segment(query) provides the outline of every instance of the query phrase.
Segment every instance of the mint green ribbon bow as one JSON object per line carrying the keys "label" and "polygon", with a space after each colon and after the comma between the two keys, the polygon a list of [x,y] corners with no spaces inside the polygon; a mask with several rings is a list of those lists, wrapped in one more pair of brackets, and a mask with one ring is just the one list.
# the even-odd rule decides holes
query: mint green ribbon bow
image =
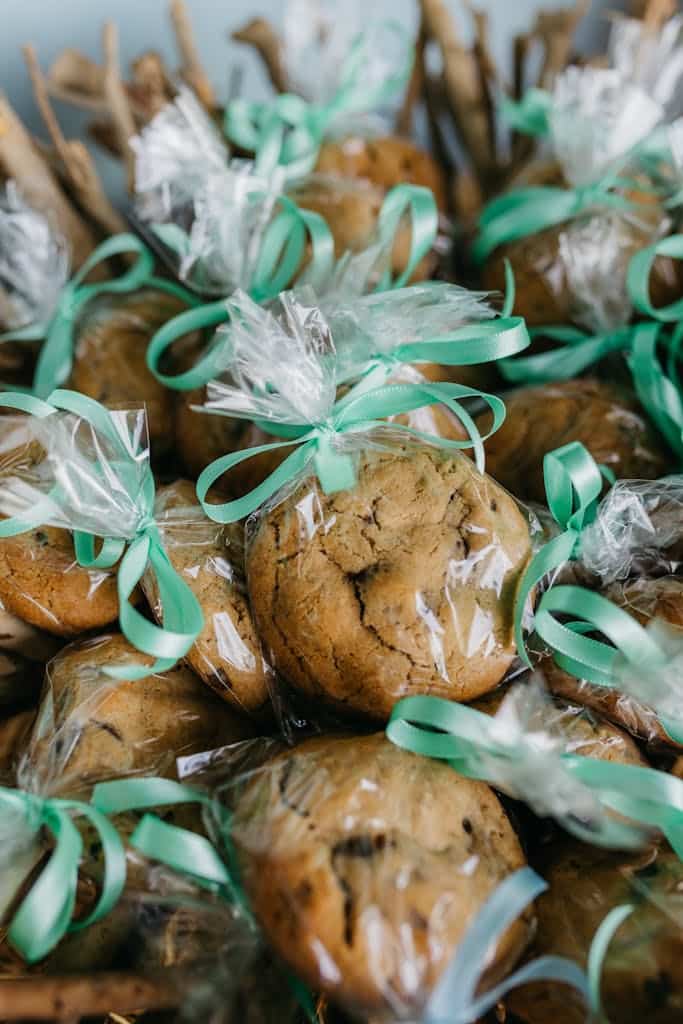
{"label": "mint green ribbon bow", "polygon": [[[390,428],[422,441],[450,450],[473,448],[477,467],[483,472],[484,460],[483,442],[499,428],[505,417],[505,406],[498,397],[456,384],[425,384],[401,384],[387,385],[357,394],[354,389],[336,403],[325,421],[315,425],[293,426],[264,421],[257,424],[265,430],[285,436],[287,440],[260,445],[220,457],[203,470],[197,481],[197,496],[208,517],[223,524],[237,521],[251,514],[285,484],[301,476],[311,465],[325,494],[353,488],[356,477],[354,461],[351,455],[340,450],[340,435],[363,434],[378,428]],[[265,480],[242,498],[222,504],[207,503],[205,499],[213,483],[237,465],[259,454],[288,447],[296,448]],[[439,403],[446,405],[470,430],[470,441],[456,441],[420,432],[401,424],[384,422],[386,417],[398,415]],[[482,438],[468,413],[457,400],[474,396],[486,401],[493,413],[493,423],[489,432]]]}
{"label": "mint green ribbon bow", "polygon": [[[317,293],[323,292],[334,268],[334,240],[325,221],[320,215],[300,208],[285,196],[280,198],[284,210],[269,226],[264,237],[258,262],[248,294],[256,302],[265,303],[273,299],[293,281],[301,266],[308,236],[311,243],[311,262],[299,279],[299,284],[310,284]],[[193,331],[215,327],[230,320],[225,299],[180,314],[159,329],[150,341],[147,352],[147,366],[156,379],[171,389],[185,391],[204,386],[221,372],[225,342],[219,335],[194,366],[176,375],[162,372],[160,366],[165,353],[180,338]],[[401,185],[390,191],[384,199],[378,218],[379,242],[390,250],[404,216],[409,214],[411,227],[411,244],[408,262],[402,273],[394,280],[389,268],[376,287],[377,292],[402,287],[434,244],[438,233],[438,211],[431,190],[419,186]]]}
{"label": "mint green ribbon bow", "polygon": [[478,222],[478,234],[472,247],[472,256],[476,265],[481,265],[498,247],[566,222],[592,209],[613,209],[621,211],[632,210],[638,206],[636,202],[613,190],[619,187],[629,187],[632,183],[611,173],[591,184],[574,188],[564,188],[556,186],[531,186],[517,189],[493,199],[484,208]]}
{"label": "mint green ribbon bow", "polygon": [[[334,240],[324,219],[316,213],[302,209],[286,196],[281,196],[278,201],[282,209],[266,229],[248,293],[255,302],[264,303],[273,299],[289,285],[301,267],[308,239],[311,245],[311,261],[300,279],[319,288],[329,275],[334,262]],[[148,346],[146,360],[150,372],[165,386],[175,390],[191,390],[204,385],[219,373],[222,347],[218,338],[191,369],[176,375],[161,372],[160,365],[167,350],[180,338],[192,332],[215,327],[230,320],[225,298],[187,311],[170,320],[155,333]]]}
{"label": "mint green ribbon bow", "polygon": [[[119,899],[125,885],[126,863],[124,847],[114,827],[97,809],[83,802],[56,798],[42,798],[32,793],[1,787],[0,792],[0,816],[20,815],[36,835],[44,827],[55,842],[48,859],[12,917],[7,934],[10,943],[28,963],[35,963],[44,958],[67,934],[87,927],[107,915]],[[95,906],[85,919],[76,922],[72,920],[75,908],[79,865],[83,849],[82,837],[72,820],[74,816],[86,817],[95,829],[102,846],[104,869],[101,892]]]}
{"label": "mint green ribbon bow", "polygon": [[[655,828],[662,832],[679,858],[683,860],[683,781],[667,773],[651,768],[615,763],[564,752],[559,755],[560,764],[572,778],[583,784],[603,807],[630,819],[635,825],[608,818],[598,825],[565,815],[558,819],[566,829],[585,841],[610,848],[628,848],[642,844],[647,838],[647,829]],[[533,754],[533,746],[523,742],[516,745],[501,739],[494,718],[467,706],[428,695],[401,699],[394,707],[386,731],[389,740],[402,748],[421,755],[447,761],[459,775],[496,784],[486,767],[492,759],[502,765],[526,759]],[[525,800],[525,793],[514,793],[517,798]]]}
{"label": "mint green ribbon bow", "polygon": [[529,88],[520,101],[516,101],[505,95],[501,97],[499,108],[506,122],[512,130],[529,136],[542,137],[546,136],[549,131],[548,115],[552,106],[552,95],[545,90],[534,88]]}
{"label": "mint green ribbon bow", "polygon": [[224,130],[230,140],[243,149],[256,154],[256,164],[260,172],[268,172],[278,165],[285,166],[290,178],[306,175],[314,168],[321,144],[335,121],[343,116],[368,112],[384,105],[404,89],[411,71],[414,57],[414,49],[404,28],[398,22],[386,21],[381,24],[398,39],[403,52],[396,62],[396,70],[374,85],[364,77],[365,68],[374,60],[374,41],[371,32],[360,33],[354,41],[342,68],[338,89],[329,102],[322,104],[309,103],[301,97],[290,93],[279,95],[271,103],[254,103],[239,99],[231,102],[225,112]]}
{"label": "mint green ribbon bow", "polygon": [[[152,287],[176,296],[189,305],[196,304],[196,299],[180,285],[154,276],[154,257],[142,241],[132,234],[119,234],[108,239],[96,248],[74,276],[62,290],[56,310],[49,322],[34,324],[0,335],[0,341],[44,341],[36,366],[31,393],[40,398],[46,398],[53,390],[66,382],[70,375],[73,363],[75,329],[79,317],[90,302],[103,295],[131,293],[144,287]],[[114,256],[133,253],[136,257],[135,262],[120,277],[92,284],[83,283],[88,275],[100,264]]]}
{"label": "mint green ribbon bow", "polygon": [[[136,665],[106,666],[102,671],[114,678],[132,680],[168,670],[190,649],[203,627],[204,621],[201,608],[193,592],[173,567],[164,548],[154,516],[155,485],[151,470],[147,464],[142,484],[129,496],[140,513],[135,535],[127,540],[107,535],[107,523],[102,523],[102,531],[96,534],[104,539],[99,553],[95,555],[95,534],[74,530],[74,547],[78,564],[88,568],[110,568],[120,561],[117,573],[120,628],[133,647],[155,658],[152,666]],[[57,390],[45,401],[23,394],[0,393],[0,405],[28,413],[39,419],[45,419],[60,411],[72,414],[91,426],[98,437],[109,443],[117,454],[116,471],[122,486],[130,485],[131,464],[134,458],[115,428],[110,411],[94,400],[72,391]],[[55,485],[47,496],[21,516],[0,521],[0,537],[16,536],[48,521],[50,510],[64,505],[65,498],[59,485]],[[161,627],[152,623],[137,611],[129,599],[148,567],[154,574],[163,611]],[[106,490],[108,483],[103,475],[101,483]]]}

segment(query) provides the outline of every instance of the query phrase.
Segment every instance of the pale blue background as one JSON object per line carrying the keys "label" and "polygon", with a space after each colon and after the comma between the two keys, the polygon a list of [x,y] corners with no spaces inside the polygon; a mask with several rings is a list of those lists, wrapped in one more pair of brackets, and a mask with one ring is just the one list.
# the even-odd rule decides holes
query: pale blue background
{"label": "pale blue background", "polygon": [[[47,68],[57,53],[67,45],[76,46],[96,59],[100,59],[100,32],[103,21],[110,18],[119,25],[122,65],[146,48],[155,48],[162,52],[174,69],[176,62],[166,0],[0,0],[0,86],[31,128],[42,131],[36,115],[19,46],[27,41],[35,44],[43,68]],[[257,99],[268,94],[266,80],[254,55],[229,39],[229,32],[256,14],[264,14],[277,23],[281,20],[285,5],[283,0],[188,0],[196,37],[205,64],[220,98],[226,96],[230,68],[238,61],[244,68],[243,93]],[[490,14],[493,49],[501,61],[511,51],[508,42],[511,35],[529,28],[536,8],[566,6],[569,0],[477,0]],[[603,39],[606,28],[604,11],[626,5],[624,0],[593,0],[590,16],[583,23],[577,40],[580,50],[592,50]],[[368,0],[366,8],[372,19],[388,15],[412,26],[417,21],[417,0]],[[58,113],[64,129],[76,133],[80,130],[80,116],[58,104]],[[462,28],[463,36],[467,38],[468,15],[459,0],[449,0]],[[108,185],[115,185],[117,170],[114,161],[99,157]],[[343,16],[345,0],[338,0],[339,16]]]}

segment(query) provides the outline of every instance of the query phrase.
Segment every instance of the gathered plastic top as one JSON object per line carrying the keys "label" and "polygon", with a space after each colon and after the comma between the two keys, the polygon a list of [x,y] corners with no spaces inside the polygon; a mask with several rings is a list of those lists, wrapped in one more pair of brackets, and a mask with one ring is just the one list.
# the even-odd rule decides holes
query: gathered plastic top
{"label": "gathered plastic top", "polygon": [[569,67],[555,82],[548,118],[552,146],[570,185],[577,187],[589,184],[611,170],[618,169],[625,157],[652,132],[663,116],[662,107],[645,90],[614,69],[606,69]]}
{"label": "gathered plastic top", "polygon": [[17,329],[35,323],[43,323],[49,321],[57,306],[61,292],[68,279],[70,266],[70,256],[66,239],[52,227],[47,217],[33,209],[24,202],[15,183],[10,180],[0,194],[0,287],[7,302],[0,301],[0,328]]}
{"label": "gathered plastic top", "polygon": [[683,113],[683,15],[675,15],[666,21],[659,31],[654,32],[639,19],[618,17],[612,23],[608,44],[608,57],[610,65],[622,73],[624,77],[637,84],[663,108],[667,119]]}

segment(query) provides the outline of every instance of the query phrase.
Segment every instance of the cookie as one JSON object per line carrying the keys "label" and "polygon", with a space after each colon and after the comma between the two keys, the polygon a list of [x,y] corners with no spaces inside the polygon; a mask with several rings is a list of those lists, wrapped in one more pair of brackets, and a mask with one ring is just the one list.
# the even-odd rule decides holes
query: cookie
{"label": "cookie", "polygon": [[115,621],[118,616],[116,569],[87,569],[79,566],[75,559],[72,536],[67,530],[44,526],[13,537],[0,539],[0,603],[6,611],[43,630],[61,637],[73,637],[83,632],[104,627]]}
{"label": "cookie", "polygon": [[[547,851],[539,870],[550,886],[537,900],[538,931],[528,958],[544,955],[558,955],[570,958],[585,969],[589,949],[596,930],[612,909],[627,904],[634,905],[634,912],[618,928],[607,949],[601,975],[601,996],[605,1019],[623,1024],[677,1024],[683,1017],[683,931],[680,926],[681,894],[683,887],[683,867],[675,854],[666,848],[625,855],[571,841],[553,846]],[[588,1013],[578,994],[565,985],[542,982],[520,987],[505,999],[511,1018],[523,1024],[584,1024]]]}
{"label": "cookie", "polygon": [[[292,190],[290,194],[299,207],[315,212],[324,218],[334,239],[337,259],[348,251],[361,252],[375,241],[378,218],[385,194],[383,189],[366,181],[313,176],[302,185]],[[400,274],[408,264],[412,237],[410,226],[406,223],[398,228],[392,252],[391,268],[394,274]],[[422,281],[433,276],[438,264],[437,254],[433,251],[424,256],[411,275],[410,282]]]}
{"label": "cookie", "polygon": [[28,750],[26,766],[38,791],[74,797],[98,780],[134,774],[165,774],[174,771],[176,757],[217,747],[247,737],[250,727],[221,701],[213,698],[192,671],[182,665],[139,681],[114,680],[103,674],[103,667],[124,664],[150,664],[154,660],[132,648],[119,633],[68,646],[48,666],[43,698]]}
{"label": "cookie", "polygon": [[180,300],[163,292],[144,290],[126,295],[110,296],[87,311],[79,326],[74,355],[74,363],[69,386],[111,408],[119,409],[132,408],[144,403],[147,413],[149,436],[153,451],[157,453],[172,446],[174,395],[152,375],[146,365],[146,351],[151,337],[162,325],[186,308]]}
{"label": "cookie", "polygon": [[319,152],[316,173],[334,175],[345,178],[358,178],[368,181],[386,191],[402,183],[421,185],[431,189],[440,209],[445,210],[448,204],[447,195],[447,185],[443,171],[434,159],[424,150],[408,139],[396,136],[388,136],[372,139],[349,137],[342,140],[324,142]]}
{"label": "cookie", "polygon": [[[243,527],[239,524],[222,527],[205,517],[197,499],[194,485],[187,481],[178,481],[157,491],[156,520],[160,528],[163,545],[173,567],[196,596],[204,615],[204,628],[185,659],[190,668],[224,700],[245,712],[257,712],[268,703],[268,668],[263,658],[247,599],[244,578]],[[143,581],[143,589],[157,618],[162,614],[159,596],[152,577],[147,575]]]}
{"label": "cookie", "polygon": [[480,474],[466,457],[425,447],[368,448],[358,457],[357,482],[351,490],[325,495],[310,477],[259,520],[247,552],[247,574],[250,599],[266,654],[284,677],[310,697],[324,699],[340,711],[359,712],[383,721],[398,698],[427,692],[459,701],[472,699],[497,685],[515,656],[513,614],[516,587],[529,559],[530,543],[527,524],[511,497],[491,479]]}
{"label": "cookie", "polygon": [[18,758],[23,751],[27,736],[35,718],[35,710],[23,711],[4,719],[0,720],[0,779],[7,773],[7,784],[9,784],[12,770]]}
{"label": "cookie", "polygon": [[[583,443],[596,461],[612,470],[617,478],[655,479],[667,471],[668,457],[661,441],[638,410],[638,405],[633,397],[594,379],[579,379],[518,389],[505,396],[507,415],[503,426],[486,442],[487,472],[520,499],[546,502],[543,474],[543,457],[548,452],[574,440]],[[483,432],[490,422],[490,413],[477,418],[477,426]]]}
{"label": "cookie", "polygon": [[[555,693],[596,711],[635,735],[656,745],[677,746],[649,707],[634,698],[615,689],[598,686],[570,675],[548,658],[542,666],[548,687]],[[680,631],[683,640],[683,579],[676,577],[662,577],[653,580],[641,579],[611,585],[604,594],[644,625],[656,616]]]}
{"label": "cookie", "polygon": [[[474,917],[499,883],[525,863],[518,839],[500,803],[489,786],[459,776],[445,764],[398,749],[381,734],[359,737],[315,738],[281,754],[252,775],[235,808],[232,835],[248,900],[269,941],[298,977],[360,1015],[386,1011],[418,1014]],[[507,930],[485,965],[487,980],[493,982],[510,969],[527,943],[533,915],[528,911]]]}

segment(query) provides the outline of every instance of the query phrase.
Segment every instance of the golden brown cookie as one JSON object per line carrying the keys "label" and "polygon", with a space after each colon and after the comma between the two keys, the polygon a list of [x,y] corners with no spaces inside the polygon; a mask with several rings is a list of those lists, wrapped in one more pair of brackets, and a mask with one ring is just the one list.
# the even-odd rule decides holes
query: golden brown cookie
{"label": "golden brown cookie", "polygon": [[[617,478],[655,479],[667,471],[668,459],[664,445],[640,413],[634,399],[605,384],[592,379],[579,379],[550,384],[521,388],[505,396],[507,415],[502,427],[486,442],[487,472],[519,498],[545,503],[546,499],[543,477],[543,458],[546,453],[572,441],[582,442],[596,461],[612,470]],[[483,431],[491,419],[487,413],[478,418],[477,425]]]}
{"label": "golden brown cookie", "polygon": [[153,450],[157,453],[172,446],[174,395],[151,374],[146,364],[146,351],[152,335],[166,322],[184,310],[185,306],[178,299],[163,292],[144,290],[127,295],[109,296],[101,303],[88,310],[78,330],[70,387],[112,408],[122,409],[135,407],[144,403],[147,412],[149,435]]}
{"label": "golden brown cookie", "polygon": [[[679,858],[666,848],[625,855],[570,841],[550,847],[539,870],[550,886],[538,899],[538,931],[528,957],[550,954],[568,957],[585,968],[593,936],[608,913],[618,906],[633,904],[635,910],[617,930],[608,947],[601,975],[601,996],[606,1019],[619,1024],[676,1024],[683,1019],[683,931],[681,927],[683,871]],[[544,982],[521,987],[506,998],[507,1008],[521,1024],[584,1024],[588,1014],[578,995],[567,986]]]}
{"label": "golden brown cookie", "polygon": [[[548,686],[554,693],[592,709],[605,716],[633,734],[656,745],[677,746],[652,710],[638,700],[617,690],[592,684],[577,678],[564,671],[549,658],[543,663],[543,670]],[[683,640],[683,579],[679,577],[661,577],[653,580],[642,579],[612,584],[604,594],[644,625],[657,616],[681,631]]]}
{"label": "golden brown cookie", "polygon": [[[419,1012],[475,915],[500,882],[526,863],[516,836],[500,803],[489,786],[460,777],[448,765],[398,749],[381,734],[361,737],[316,738],[277,756],[253,776],[237,803],[233,820],[233,837],[249,902],[275,949],[301,979],[362,1016],[389,1009]],[[494,981],[510,969],[528,941],[533,914],[528,911],[508,929],[487,962],[487,980]]]}
{"label": "golden brown cookie", "polygon": [[0,539],[0,602],[7,611],[33,625],[59,636],[72,637],[89,630],[102,628],[118,618],[118,601],[115,570],[86,569],[77,564],[74,553],[72,537],[68,531],[52,527],[39,527],[18,536]]}
{"label": "golden brown cookie", "polygon": [[309,696],[325,699],[339,710],[386,719],[398,698],[424,692],[460,700],[469,700],[497,685],[514,657],[513,610],[516,587],[530,555],[528,526],[511,497],[490,478],[480,475],[467,458],[425,447],[397,448],[389,450],[368,449],[359,457],[357,483],[351,490],[325,495],[311,477],[258,522],[247,556],[248,586],[252,607],[267,656],[284,677]]}
{"label": "golden brown cookie", "polygon": [[386,191],[402,183],[422,185],[431,189],[441,211],[447,208],[447,187],[442,169],[427,152],[408,139],[396,136],[388,136],[374,139],[351,137],[338,141],[327,141],[321,146],[315,171],[321,174],[331,174],[346,178],[359,178],[367,180]]}
{"label": "golden brown cookie", "polygon": [[[246,712],[258,712],[268,701],[268,668],[263,658],[247,599],[244,578],[243,526],[238,524],[222,527],[206,518],[197,499],[194,485],[187,481],[179,481],[157,491],[156,517],[165,550],[174,568],[196,596],[204,615],[204,628],[185,659],[194,672],[222,699]],[[157,617],[160,618],[161,608],[153,577],[147,576],[143,581],[143,588]]]}
{"label": "golden brown cookie", "polygon": [[142,680],[118,681],[103,674],[103,667],[125,664],[151,664],[154,660],[132,648],[121,634],[111,634],[69,646],[47,666],[46,686],[28,752],[27,768],[40,791],[74,796],[98,780],[133,774],[166,774],[174,771],[176,757],[218,747],[249,736],[249,725],[210,693],[190,669],[180,666]]}

